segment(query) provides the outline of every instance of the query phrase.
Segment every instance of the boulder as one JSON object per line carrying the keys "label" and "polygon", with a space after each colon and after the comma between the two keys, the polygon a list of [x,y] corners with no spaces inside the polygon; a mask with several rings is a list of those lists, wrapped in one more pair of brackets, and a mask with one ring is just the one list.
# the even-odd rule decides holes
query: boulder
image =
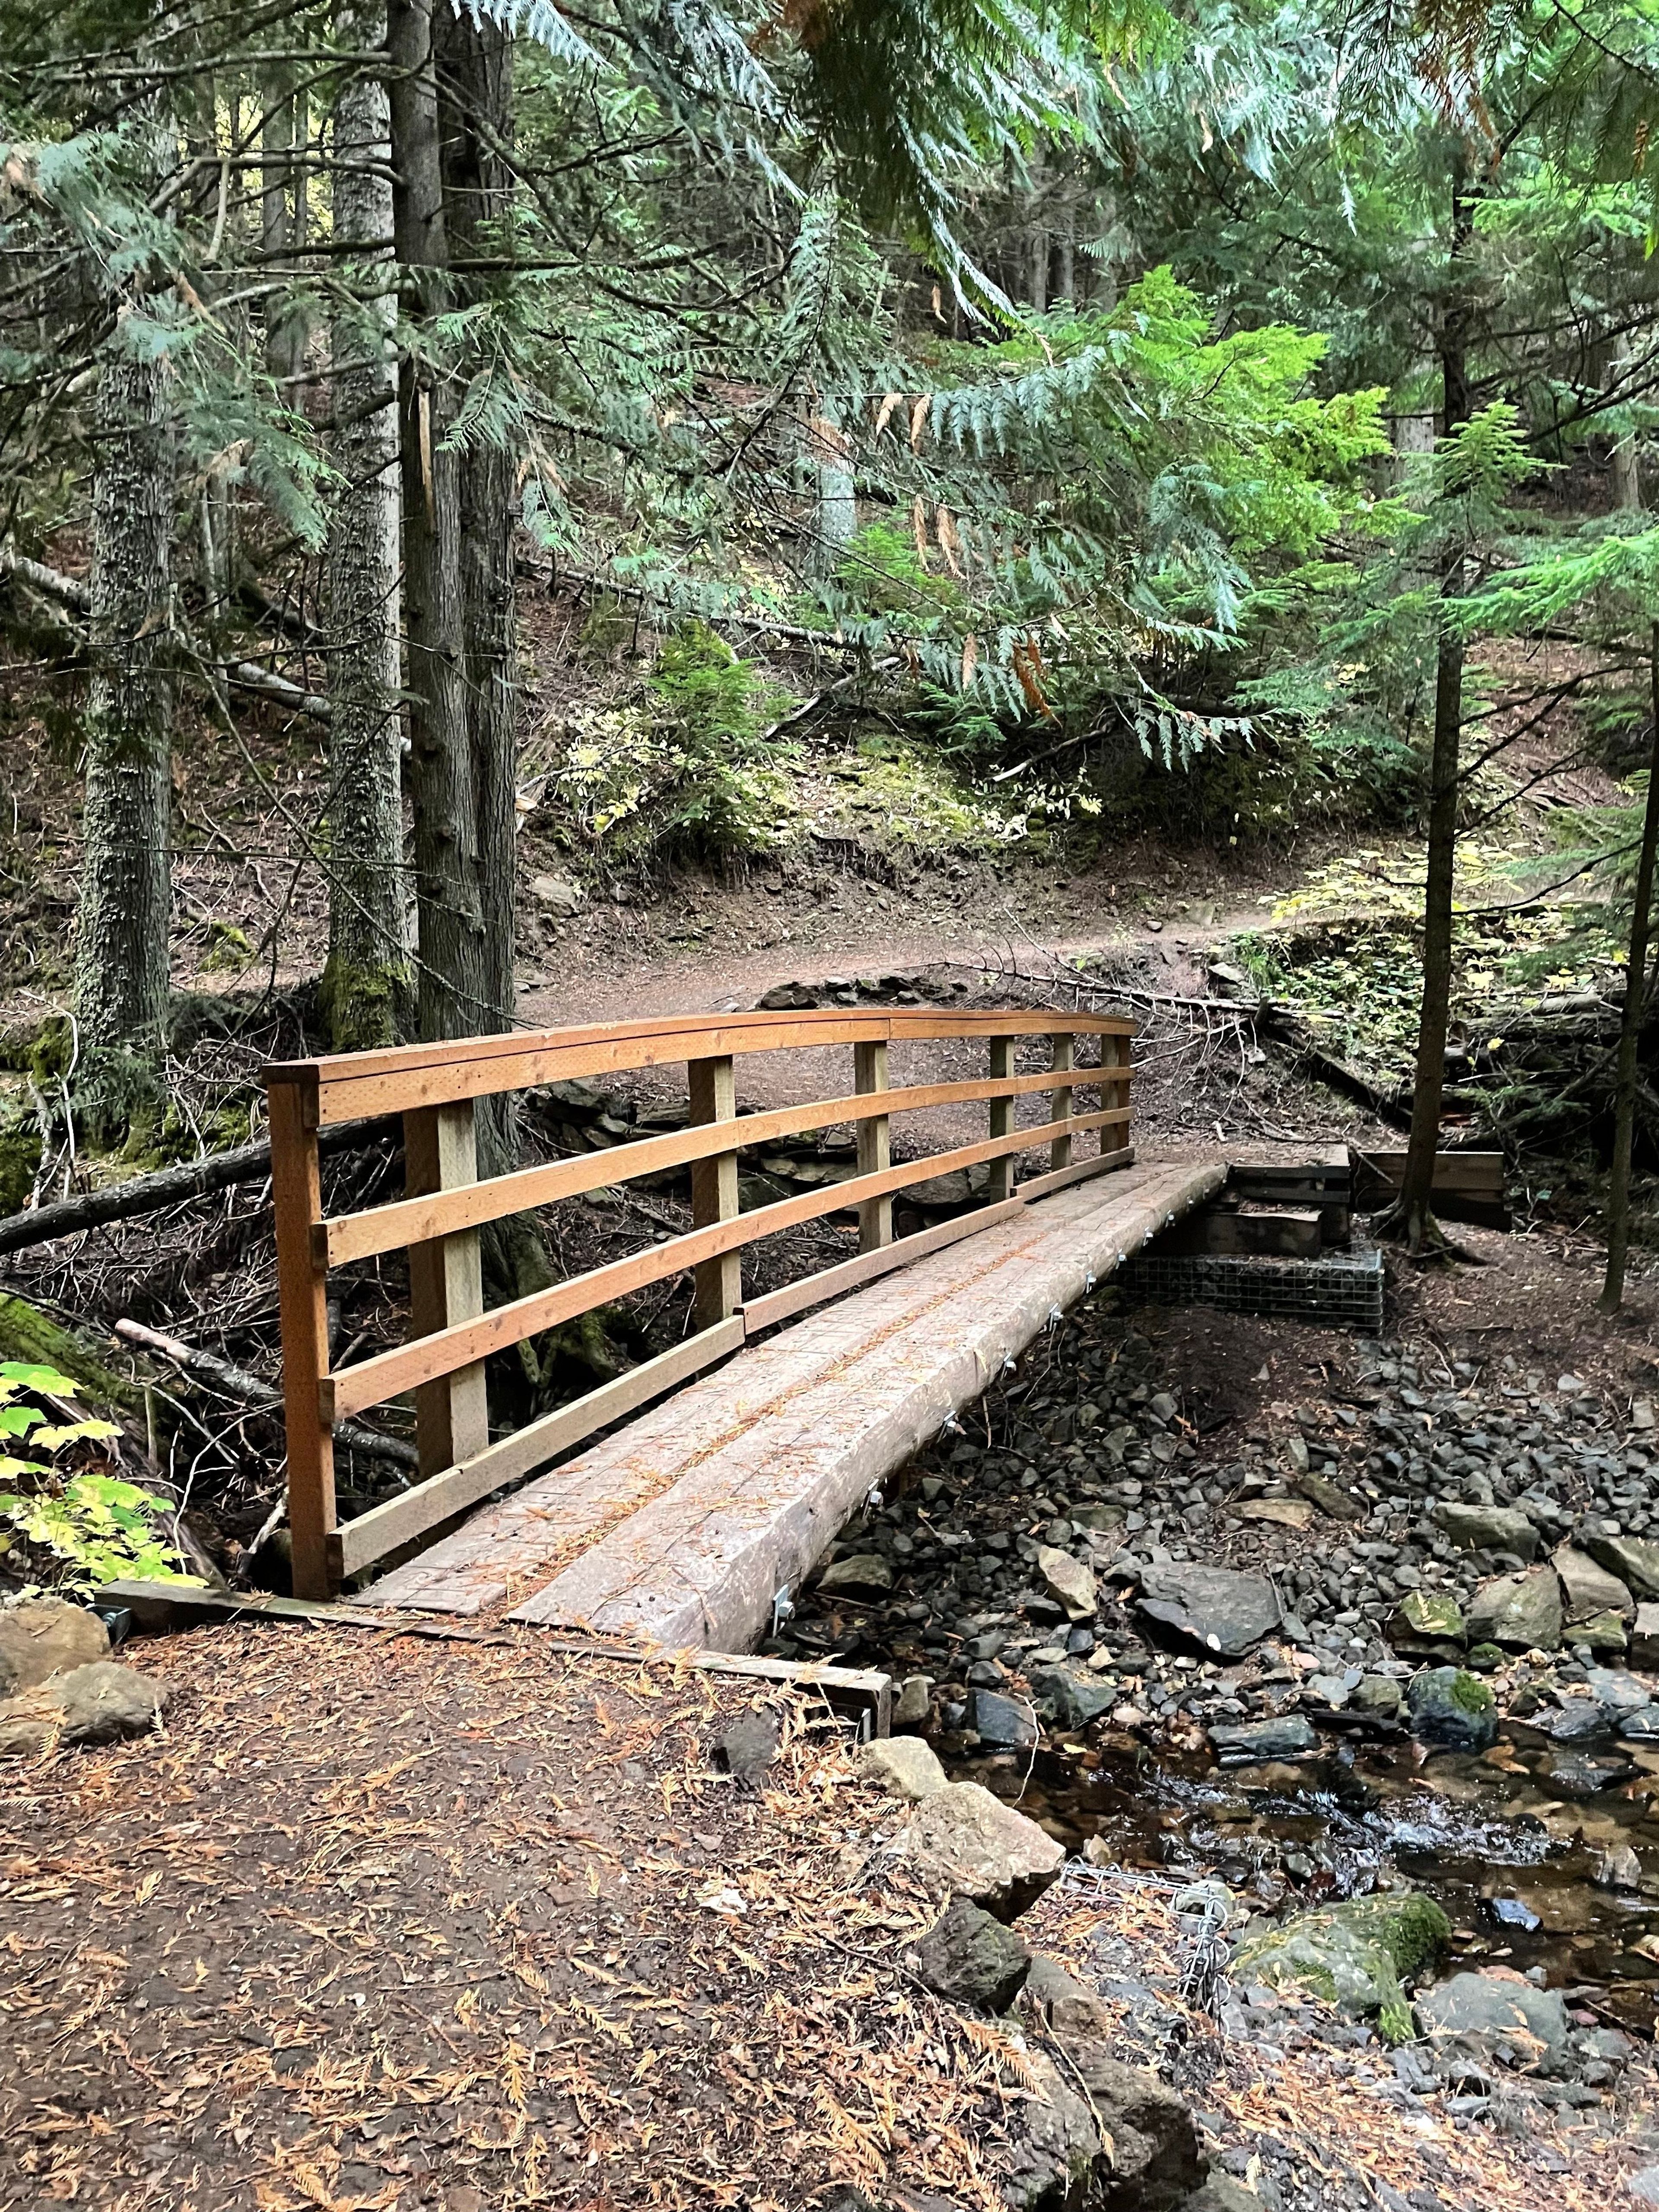
{"label": "boulder", "polygon": [[1020,2105],[1023,2124],[1000,2179],[1002,2197],[1012,2212],[1068,2212],[1092,2197],[1092,2186],[1108,2157],[1098,2128],[1085,2100],[1050,2057],[1039,2051],[1022,2055],[1022,2074],[1032,2094]]}
{"label": "boulder", "polygon": [[1468,1641],[1467,1624],[1458,1602],[1449,1595],[1419,1589],[1408,1592],[1389,1621],[1384,1632],[1389,1644],[1409,1656],[1455,1660]]}
{"label": "boulder", "polygon": [[1025,2132],[1016,2146],[1012,2171],[1003,2183],[1004,2199],[1018,2212],[1048,2212],[1087,2202],[1092,2212],[1171,2212],[1206,2177],[1193,2114],[1180,2097],[1152,2075],[1115,2061],[1102,2040],[1069,2037],[1060,2041],[1063,2065],[1035,2051],[1024,2058],[1040,2100],[1024,2105]]}
{"label": "boulder", "polygon": [[1201,2189],[1183,2202],[1179,2212],[1267,2212],[1266,2199],[1243,2182],[1220,2170],[1212,2171]]}
{"label": "boulder", "polygon": [[40,1598],[0,1609],[0,1698],[9,1698],[42,1682],[53,1674],[109,1657],[109,1635],[103,1621],[88,1608],[52,1598]]}
{"label": "boulder", "polygon": [[580,889],[567,879],[550,874],[538,874],[531,878],[528,887],[533,898],[539,903],[550,908],[555,914],[567,917],[574,915],[583,904],[583,895]]}
{"label": "boulder", "polygon": [[1583,1547],[1604,1569],[1624,1583],[1638,1601],[1659,1601],[1659,1542],[1625,1537],[1613,1538],[1600,1536],[1585,1538]]}
{"label": "boulder", "polygon": [[1066,2037],[1060,2044],[1066,2060],[1088,2094],[1091,2108],[1109,2148],[1109,2172],[1098,2178],[1095,2200],[1103,2212],[1168,2212],[1205,2179],[1206,2167],[1193,2112],[1181,2097],[1152,2074],[1113,2059],[1105,2043],[1094,2038]]}
{"label": "boulder", "polygon": [[1583,1644],[1593,1650],[1623,1655],[1628,1650],[1630,1640],[1625,1625],[1625,1616],[1608,1610],[1594,1614],[1564,1629],[1564,1638],[1574,1646]]}
{"label": "boulder", "polygon": [[1450,1931],[1450,1924],[1437,1903],[1416,1892],[1387,1892],[1304,1912],[1244,1937],[1235,1952],[1230,1972],[1236,1982],[1258,1982],[1271,1989],[1288,1985],[1309,1989],[1351,2019],[1376,2014],[1381,2033],[1390,2042],[1407,2041],[1414,2032],[1401,1981],[1431,1963]]}
{"label": "boulder", "polygon": [[965,1898],[957,1897],[916,1946],[916,1974],[926,1987],[947,2002],[997,2013],[1006,2012],[1020,1992],[1031,1966],[1031,1953],[1012,1929]]}
{"label": "boulder", "polygon": [[1115,1683],[1104,1681],[1100,1676],[1063,1666],[1033,1668],[1029,1676],[1035,1700],[1054,1727],[1066,1731],[1079,1731],[1116,1704],[1121,1693]]}
{"label": "boulder", "polygon": [[1025,1749],[1036,1742],[1040,1733],[1034,1713],[1024,1701],[980,1688],[972,1693],[970,1706],[972,1725],[983,1742],[1005,1749]]}
{"label": "boulder", "polygon": [[1551,1559],[1562,1586],[1564,1620],[1570,1626],[1586,1621],[1605,1612],[1624,1616],[1632,1611],[1633,1603],[1630,1589],[1618,1576],[1608,1571],[1587,1553],[1569,1543],[1559,1547]]}
{"label": "boulder", "polygon": [[1357,1710],[1371,1714],[1380,1720],[1391,1720],[1397,1717],[1404,1699],[1404,1693],[1399,1681],[1389,1675],[1366,1674],[1352,1691],[1351,1702]]}
{"label": "boulder", "polygon": [[824,1595],[880,1595],[892,1589],[893,1570],[889,1561],[877,1553],[856,1553],[836,1559],[821,1571],[818,1588]]}
{"label": "boulder", "polygon": [[1528,1516],[1518,1509],[1443,1501],[1434,1508],[1432,1517],[1444,1531],[1453,1545],[1459,1549],[1501,1551],[1528,1562],[1536,1557],[1539,1547],[1538,1531]]}
{"label": "boulder", "polygon": [[1002,1920],[1012,1919],[1056,1880],[1066,1856],[1063,1847],[1029,1819],[975,1783],[953,1783],[922,1801],[890,1845],[954,1894],[965,1896]]}
{"label": "boulder", "polygon": [[1468,1971],[1417,1995],[1415,2008],[1419,2033],[1439,2046],[1455,2041],[1472,2058],[1530,2070],[1555,2070],[1565,2054],[1571,2027],[1565,2005],[1559,1992],[1539,1989],[1524,1981]]}
{"label": "boulder", "polygon": [[86,1746],[106,1744],[149,1733],[167,1700],[167,1692],[163,1684],[133,1669],[105,1659],[71,1668],[0,1705],[0,1755],[32,1757],[57,1743]]}
{"label": "boulder", "polygon": [[1495,1741],[1498,1730],[1497,1699],[1489,1686],[1464,1670],[1449,1666],[1425,1670],[1413,1679],[1407,1694],[1412,1731],[1420,1741],[1468,1751],[1483,1751]]}
{"label": "boulder", "polygon": [[1170,1561],[1150,1565],[1142,1570],[1139,1612],[1146,1620],[1179,1640],[1195,1646],[1208,1656],[1239,1656],[1279,1626],[1282,1616],[1274,1588],[1267,1577],[1218,1568]]}
{"label": "boulder", "polygon": [[1227,1762],[1259,1761],[1301,1756],[1318,1748],[1319,1738],[1312,1724],[1302,1715],[1286,1715],[1244,1723],[1211,1725],[1208,1732],[1214,1748]]}
{"label": "boulder", "polygon": [[873,1740],[861,1747],[856,1764],[860,1778],[871,1781],[893,1795],[918,1802],[947,1786],[947,1778],[933,1750],[919,1737],[910,1735]]}
{"label": "boulder", "polygon": [[1625,2194],[1638,2203],[1659,2207],[1659,2166],[1651,2166],[1630,2172],[1626,2176],[1624,2185]]}
{"label": "boulder", "polygon": [[1546,1566],[1519,1574],[1498,1577],[1480,1586],[1467,1616],[1470,1643],[1489,1641],[1511,1649],[1553,1650],[1560,1644],[1562,1626],[1561,1587],[1553,1567]]}
{"label": "boulder", "polygon": [[1098,1602],[1097,1584],[1093,1572],[1068,1553],[1054,1547],[1042,1546],[1037,1551],[1035,1563],[1046,1587],[1060,1605],[1069,1620],[1079,1622],[1093,1619]]}

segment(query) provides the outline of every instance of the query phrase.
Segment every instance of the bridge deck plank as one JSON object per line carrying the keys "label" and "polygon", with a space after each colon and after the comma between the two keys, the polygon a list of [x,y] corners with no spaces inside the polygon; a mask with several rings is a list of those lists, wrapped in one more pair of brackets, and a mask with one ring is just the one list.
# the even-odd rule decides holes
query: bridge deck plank
{"label": "bridge deck plank", "polygon": [[1225,1176],[1221,1165],[1146,1164],[1057,1193],[741,1352],[723,1368],[471,1520],[364,1595],[373,1607],[473,1613],[508,1603],[514,1619],[668,1644],[742,1650],[766,1629],[775,1592],[806,1574],[862,1497],[975,1397],[1046,1324],[1157,1231],[1215,1194]]}

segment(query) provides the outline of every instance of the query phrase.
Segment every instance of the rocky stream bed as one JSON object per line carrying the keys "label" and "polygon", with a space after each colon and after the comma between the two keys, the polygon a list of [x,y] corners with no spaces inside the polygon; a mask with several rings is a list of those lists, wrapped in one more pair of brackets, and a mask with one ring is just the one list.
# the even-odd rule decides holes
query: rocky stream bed
{"label": "rocky stream bed", "polygon": [[[1207,1315],[1172,1348],[1168,1314],[1123,1312],[1109,1290],[1072,1316],[854,1519],[811,1583],[783,1602],[770,1650],[890,1666],[899,1717],[954,1777],[981,1782],[1073,1853],[1061,1886],[1135,1884],[1160,1906],[1179,1963],[1159,1980],[1132,1939],[1079,1958],[1090,1988],[1120,1998],[1119,2032],[1203,2106],[1204,2082],[1189,2074],[1195,1994],[1230,2051],[1270,2069],[1304,2065],[1306,2051],[1370,2082],[1410,2129],[1416,2113],[1492,2138],[1531,2134],[1540,2173],[1568,2172],[1575,2136],[1641,2201],[1659,2202],[1659,2125],[1650,2068],[1659,1970],[1659,1446],[1649,1400],[1613,1397],[1571,1374],[1450,1357],[1432,1341],[1342,1340],[1279,1326]],[[1268,2202],[1328,2203],[1296,2157],[1263,2167],[1258,2141],[1210,2112],[1212,2136]]]}

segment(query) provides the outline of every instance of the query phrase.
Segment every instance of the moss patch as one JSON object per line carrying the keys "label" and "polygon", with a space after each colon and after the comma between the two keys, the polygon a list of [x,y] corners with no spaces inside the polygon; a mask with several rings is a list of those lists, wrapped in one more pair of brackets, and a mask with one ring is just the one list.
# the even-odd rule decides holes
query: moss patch
{"label": "moss patch", "polygon": [[1445,1914],[1432,1899],[1416,1892],[1390,1892],[1296,1915],[1290,1921],[1245,1937],[1234,1957],[1233,1971],[1239,1978],[1257,1980],[1272,1989],[1289,1984],[1304,1988],[1348,2017],[1376,2016],[1380,2033],[1390,2042],[1407,2040],[1413,2031],[1402,1981],[1431,1963],[1451,1929]]}

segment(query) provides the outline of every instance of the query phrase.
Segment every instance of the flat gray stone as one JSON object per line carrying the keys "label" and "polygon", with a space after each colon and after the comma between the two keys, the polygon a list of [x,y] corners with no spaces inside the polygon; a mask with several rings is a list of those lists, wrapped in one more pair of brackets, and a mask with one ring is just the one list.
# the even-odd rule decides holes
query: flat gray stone
{"label": "flat gray stone", "polygon": [[1528,1562],[1536,1557],[1540,1545],[1537,1529],[1528,1516],[1518,1509],[1443,1501],[1435,1507],[1432,1516],[1458,1549],[1503,1551]]}
{"label": "flat gray stone", "polygon": [[86,1607],[47,1596],[0,1609],[0,1698],[10,1698],[46,1680],[50,1675],[109,1657],[108,1632],[101,1620]]}
{"label": "flat gray stone", "polygon": [[1565,1543],[1553,1554],[1553,1562],[1562,1586],[1565,1621],[1570,1626],[1588,1620],[1603,1613],[1627,1615],[1634,1604],[1629,1587],[1616,1575],[1610,1572],[1586,1552]]}
{"label": "flat gray stone", "polygon": [[1115,1683],[1066,1666],[1032,1668],[1028,1676],[1037,1706],[1057,1729],[1072,1731],[1080,1729],[1112,1708],[1121,1694]]}
{"label": "flat gray stone", "polygon": [[1659,1601],[1659,1542],[1626,1537],[1613,1538],[1597,1536],[1585,1539],[1583,1547],[1603,1568],[1623,1582],[1638,1601]]}
{"label": "flat gray stone", "polygon": [[1552,1565],[1519,1574],[1498,1577],[1480,1586],[1467,1616],[1470,1644],[1489,1642],[1511,1649],[1554,1650],[1560,1644],[1563,1626],[1561,1586]]}
{"label": "flat gray stone", "polygon": [[818,1588],[826,1595],[881,1595],[891,1590],[894,1577],[890,1563],[878,1553],[858,1553],[836,1559],[821,1571]]}
{"label": "flat gray stone", "polygon": [[953,1783],[923,1801],[892,1842],[893,1851],[911,1860],[951,1893],[967,1897],[999,1918],[1013,1919],[1055,1881],[1065,1861],[1065,1849],[1030,1819],[975,1783]]}
{"label": "flat gray stone", "polygon": [[1318,1748],[1319,1736],[1311,1723],[1302,1715],[1287,1715],[1250,1722],[1212,1725],[1208,1731],[1212,1746],[1227,1760],[1263,1760],[1300,1756]]}
{"label": "flat gray stone", "polygon": [[1532,2067],[1542,2057],[1558,2061],[1565,2050],[1571,2027],[1559,1992],[1537,1989],[1529,1984],[1468,1971],[1417,1995],[1414,2008],[1420,2032],[1438,2042],[1455,2038],[1508,2064]]}
{"label": "flat gray stone", "polygon": [[1240,1656],[1280,1626],[1281,1612],[1271,1582],[1264,1576],[1202,1565],[1171,1562],[1151,1565],[1142,1570],[1139,1610],[1148,1621],[1212,1656]]}
{"label": "flat gray stone", "polygon": [[1093,1572],[1068,1553],[1052,1546],[1039,1547],[1036,1558],[1036,1568],[1050,1594],[1059,1601],[1070,1621],[1079,1622],[1093,1619],[1098,1604],[1097,1584]]}
{"label": "flat gray stone", "polygon": [[861,1778],[872,1781],[893,1795],[917,1802],[946,1787],[948,1778],[931,1747],[915,1735],[872,1740],[860,1748],[855,1767]]}

